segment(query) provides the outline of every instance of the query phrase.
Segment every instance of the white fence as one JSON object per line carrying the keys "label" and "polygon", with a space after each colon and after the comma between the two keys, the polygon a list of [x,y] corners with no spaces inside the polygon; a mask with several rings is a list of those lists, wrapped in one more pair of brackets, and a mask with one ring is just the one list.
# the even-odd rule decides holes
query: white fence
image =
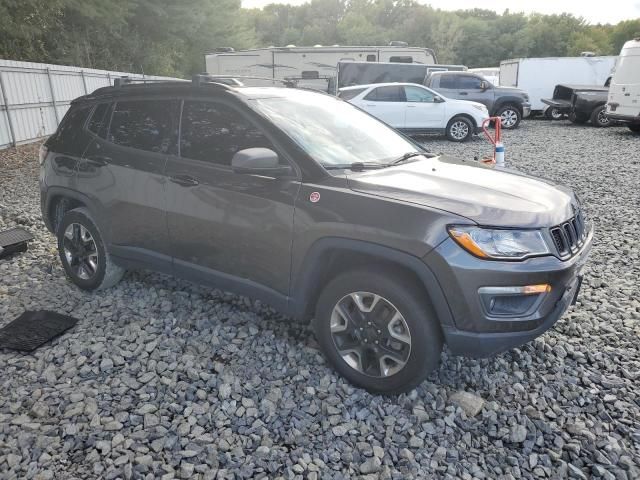
{"label": "white fence", "polygon": [[91,92],[101,87],[112,85],[115,78],[126,76],[133,78],[158,79],[172,79],[168,77],[144,76],[136,74],[48,64],[4,60],[0,60],[0,149],[34,141],[53,133],[69,107],[70,103],[73,99]]}

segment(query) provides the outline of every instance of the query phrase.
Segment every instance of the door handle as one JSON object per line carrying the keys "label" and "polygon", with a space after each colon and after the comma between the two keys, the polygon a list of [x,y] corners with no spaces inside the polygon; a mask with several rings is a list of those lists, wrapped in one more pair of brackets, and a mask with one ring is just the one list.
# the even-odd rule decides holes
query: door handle
{"label": "door handle", "polygon": [[199,183],[196,179],[188,175],[175,175],[175,176],[168,177],[170,181],[184,187],[189,187],[198,185]]}
{"label": "door handle", "polygon": [[459,92],[460,95],[468,95],[468,92]]}
{"label": "door handle", "polygon": [[84,159],[86,162],[94,166],[99,167],[106,166],[112,160],[110,157],[104,156],[91,156]]}
{"label": "door handle", "polygon": [[407,105],[407,108],[416,108],[416,105]]}
{"label": "door handle", "polygon": [[374,107],[377,105],[371,104],[366,104],[367,107]]}

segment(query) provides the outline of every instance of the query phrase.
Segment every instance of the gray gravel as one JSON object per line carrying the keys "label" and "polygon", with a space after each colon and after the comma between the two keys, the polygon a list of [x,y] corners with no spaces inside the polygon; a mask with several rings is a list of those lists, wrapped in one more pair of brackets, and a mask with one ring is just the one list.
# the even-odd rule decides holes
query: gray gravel
{"label": "gray gravel", "polygon": [[[568,184],[577,189],[598,231],[580,300],[551,331],[530,344],[485,361],[443,356],[442,367],[417,389],[399,397],[385,398],[354,389],[327,367],[307,327],[291,324],[262,304],[153,273],[128,273],[116,288],[95,294],[82,293],[66,281],[56,256],[55,241],[40,222],[36,149],[0,152],[0,228],[23,225],[37,236],[28,253],[0,262],[0,326],[7,323],[26,309],[53,309],[81,319],[72,331],[29,355],[0,350],[0,478],[309,478],[567,478],[640,478],[640,354],[640,246],[640,139],[623,128],[598,129],[574,126],[565,122],[525,121],[519,130],[504,133],[509,165]],[[470,157],[490,153],[489,145],[478,139],[460,146],[435,137],[424,139],[431,149]]]}

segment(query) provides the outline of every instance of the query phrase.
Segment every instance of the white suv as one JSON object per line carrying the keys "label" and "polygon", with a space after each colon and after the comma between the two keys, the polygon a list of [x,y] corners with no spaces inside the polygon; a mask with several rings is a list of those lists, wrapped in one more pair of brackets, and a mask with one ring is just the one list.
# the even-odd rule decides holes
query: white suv
{"label": "white suv", "polygon": [[339,90],[339,97],[359,107],[395,128],[411,134],[418,134],[434,132],[445,133],[449,140],[459,142],[469,139],[472,134],[481,132],[482,123],[489,117],[487,108],[481,103],[446,98],[434,91],[422,85],[409,83],[379,83],[375,84],[346,87]]}

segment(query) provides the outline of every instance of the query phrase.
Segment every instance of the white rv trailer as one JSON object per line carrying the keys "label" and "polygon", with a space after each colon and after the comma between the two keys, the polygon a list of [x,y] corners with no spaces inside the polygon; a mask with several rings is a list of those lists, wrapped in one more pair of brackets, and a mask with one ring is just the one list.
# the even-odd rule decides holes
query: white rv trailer
{"label": "white rv trailer", "polygon": [[295,79],[298,85],[328,91],[335,90],[335,80],[338,62],[342,60],[353,61],[436,64],[436,57],[434,51],[428,48],[412,47],[403,42],[391,42],[390,46],[329,46],[299,47],[292,45],[284,47],[274,47],[237,51],[227,48],[205,55],[206,72],[213,75],[246,76],[263,77],[277,79]]}
{"label": "white rv trailer", "polygon": [[556,84],[573,84],[603,86],[611,76],[617,56],[590,56],[573,57],[524,58],[505,60],[500,63],[500,75],[499,80],[500,86],[520,88],[529,94],[532,113],[543,113],[548,106],[541,102],[541,98],[551,98]]}
{"label": "white rv trailer", "polygon": [[625,43],[620,53],[619,58],[610,86],[608,94],[607,111],[606,109],[607,116],[613,120],[624,122],[635,133],[640,133],[640,37]]}

